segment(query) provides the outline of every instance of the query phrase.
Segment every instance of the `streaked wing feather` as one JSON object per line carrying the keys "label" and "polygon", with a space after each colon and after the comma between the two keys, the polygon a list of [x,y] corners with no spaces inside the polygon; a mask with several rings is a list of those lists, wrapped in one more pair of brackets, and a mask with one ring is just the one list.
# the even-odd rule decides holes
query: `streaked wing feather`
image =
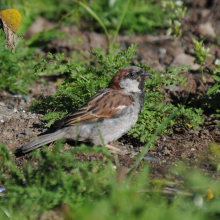
{"label": "streaked wing feather", "polygon": [[126,108],[131,105],[133,101],[131,97],[126,95],[127,94],[120,93],[111,89],[106,88],[102,90],[98,93],[91,97],[89,101],[81,106],[81,107],[72,113],[69,114],[65,117],[63,119],[62,127],[73,125],[78,125],[96,123],[94,122],[100,121],[106,118],[113,118],[120,117],[120,115],[124,114]]}

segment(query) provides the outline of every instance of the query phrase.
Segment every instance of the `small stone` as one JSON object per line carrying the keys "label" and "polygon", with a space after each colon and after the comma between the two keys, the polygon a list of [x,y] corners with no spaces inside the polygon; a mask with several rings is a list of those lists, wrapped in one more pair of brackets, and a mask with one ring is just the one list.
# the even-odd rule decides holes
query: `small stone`
{"label": "small stone", "polygon": [[135,156],[139,154],[139,152],[133,151],[131,152],[133,156]]}
{"label": "small stone", "polygon": [[159,162],[161,162],[161,160],[153,157],[147,156],[146,156],[142,159],[145,161]]}
{"label": "small stone", "polygon": [[203,205],[203,198],[201,194],[195,194],[193,200],[194,205],[198,207],[199,208],[201,208]]}
{"label": "small stone", "polygon": [[26,135],[22,133],[19,134],[15,136],[18,137],[24,137]]}
{"label": "small stone", "polygon": [[13,112],[18,113],[18,111],[15,107],[13,110]]}
{"label": "small stone", "polygon": [[158,51],[159,49],[159,53],[165,55],[167,51],[165,48],[159,48]]}
{"label": "small stone", "polygon": [[180,54],[176,56],[171,64],[171,66],[176,67],[180,65],[184,64],[188,66],[190,65],[191,67],[191,69],[195,70],[199,69],[200,65],[198,64],[194,64],[195,58],[196,57],[193,57],[184,53],[183,53],[181,54]]}
{"label": "small stone", "polygon": [[163,134],[162,139],[162,141],[166,141],[166,138]]}
{"label": "small stone", "polygon": [[113,169],[115,169],[116,171],[117,167],[116,165],[112,165]]}
{"label": "small stone", "polygon": [[178,91],[179,90],[179,86],[173,85],[167,85],[169,86],[165,86],[164,88],[169,91]]}
{"label": "small stone", "polygon": [[211,22],[209,21],[203,24],[201,24],[199,25],[199,29],[204,35],[208,35],[215,38],[216,36],[214,29]]}
{"label": "small stone", "polygon": [[32,132],[26,132],[26,135],[32,135],[34,133]]}
{"label": "small stone", "polygon": [[197,131],[192,129],[188,132],[191,134],[199,135],[199,131]]}
{"label": "small stone", "polygon": [[43,122],[40,122],[39,125],[40,126],[44,127],[44,125],[45,127],[47,123]]}
{"label": "small stone", "polygon": [[6,189],[2,187],[0,189],[0,193],[4,192]]}

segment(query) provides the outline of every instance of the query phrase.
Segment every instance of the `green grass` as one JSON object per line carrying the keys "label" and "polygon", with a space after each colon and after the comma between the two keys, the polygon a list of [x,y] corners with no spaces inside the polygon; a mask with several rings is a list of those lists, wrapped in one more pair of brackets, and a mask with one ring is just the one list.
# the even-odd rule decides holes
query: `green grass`
{"label": "green grass", "polygon": [[[219,196],[220,187],[217,179],[213,181],[208,177],[203,175],[200,171],[187,168],[183,164],[171,169],[168,179],[158,179],[152,180],[150,177],[150,171],[148,163],[138,163],[137,172],[135,168],[131,174],[131,178],[127,179],[125,169],[123,174],[121,167],[117,165],[118,172],[114,169],[113,164],[106,149],[102,147],[88,147],[82,145],[71,150],[60,152],[63,145],[61,141],[58,141],[52,151],[47,148],[40,150],[36,150],[31,154],[36,158],[25,163],[20,168],[16,167],[9,153],[4,145],[0,144],[0,153],[1,157],[0,170],[0,186],[6,188],[6,194],[1,194],[0,203],[0,217],[2,220],[7,219],[36,219],[48,213],[53,210],[66,219],[144,219],[148,218],[157,220],[164,219],[197,220],[206,219],[219,219],[220,194]],[[99,154],[99,162],[91,162],[87,161],[83,162],[79,162],[76,155],[82,152],[89,157],[91,153]],[[166,185],[174,186],[174,190],[169,193],[165,191]],[[214,198],[208,201],[206,200],[210,189],[214,195]],[[172,181],[174,177],[181,182],[181,185]]]}

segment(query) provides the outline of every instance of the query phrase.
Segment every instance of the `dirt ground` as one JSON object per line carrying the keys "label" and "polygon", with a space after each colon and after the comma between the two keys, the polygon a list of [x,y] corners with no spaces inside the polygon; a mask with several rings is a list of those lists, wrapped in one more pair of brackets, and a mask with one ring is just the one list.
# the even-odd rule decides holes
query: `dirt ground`
{"label": "dirt ground", "polygon": [[[138,59],[133,61],[133,63],[141,62],[157,70],[165,71],[168,66],[175,66],[181,64],[192,65],[193,71],[184,73],[187,78],[188,87],[178,85],[170,89],[164,88],[165,97],[164,104],[171,102],[175,104],[182,102],[187,92],[189,92],[189,100],[199,96],[205,96],[208,89],[214,85],[214,81],[211,76],[207,74],[207,70],[213,68],[212,64],[215,59],[220,58],[220,53],[211,51],[213,57],[206,59],[207,67],[205,71],[206,84],[202,80],[201,74],[198,70],[199,66],[193,63],[195,58],[193,56],[192,45],[181,38],[174,41],[171,37],[165,35],[165,31],[161,30],[158,36],[141,35],[133,36],[118,36],[117,41],[122,49],[127,49],[131,44],[138,43]],[[178,161],[183,161],[190,167],[196,167],[207,173],[214,178],[217,176],[217,172],[212,168],[210,161],[216,160],[214,156],[209,153],[209,144],[213,141],[220,142],[220,129],[215,126],[220,122],[212,117],[212,112],[206,111],[203,116],[205,120],[204,125],[194,130],[182,127],[177,127],[170,131],[167,137],[160,135],[154,149],[150,149],[143,160],[151,164],[151,174],[153,178],[159,178],[166,177],[168,173],[172,172],[172,166],[175,166]],[[29,96],[25,97],[21,95],[13,95],[6,91],[0,91],[0,142],[6,145],[9,150],[12,154],[23,145],[30,141],[42,132],[46,130],[46,125],[42,120],[43,115],[28,112],[29,108],[34,99],[42,94],[45,96],[51,96],[56,93],[57,88],[56,79],[63,76],[47,77],[47,85],[35,84],[29,90]],[[87,52],[97,46],[107,50],[107,43],[104,35],[97,33],[91,33],[84,30],[78,33],[76,25],[71,27],[61,27],[60,31],[67,35],[68,39],[55,39],[39,52],[44,55],[48,51],[53,52],[64,53],[70,57],[73,52],[79,52],[80,59],[87,60],[93,57]],[[219,13],[215,13],[220,4],[217,0],[211,1],[199,0],[201,1],[188,1],[187,5],[190,9],[187,17],[195,27],[202,29],[204,25],[208,26],[206,35],[212,34],[213,29],[216,35],[220,34],[219,23],[220,25],[220,17]],[[130,149],[133,154],[118,157],[121,167],[130,167],[134,162],[136,156],[142,151],[144,144],[133,138],[125,135],[113,144],[114,145]],[[49,22],[42,18],[38,18],[28,31],[26,37],[29,38],[44,28],[48,30],[54,27],[55,24]],[[183,23],[184,27],[184,38],[197,37],[198,35],[190,27]],[[27,154],[13,157],[18,167],[22,162],[31,157]],[[78,160],[98,160],[100,156],[92,154],[90,156],[81,154]],[[73,43],[71,40],[79,36],[82,40],[83,44]],[[75,146],[70,143],[66,143],[63,149],[68,149]],[[211,22],[211,26],[207,24],[207,20]]]}

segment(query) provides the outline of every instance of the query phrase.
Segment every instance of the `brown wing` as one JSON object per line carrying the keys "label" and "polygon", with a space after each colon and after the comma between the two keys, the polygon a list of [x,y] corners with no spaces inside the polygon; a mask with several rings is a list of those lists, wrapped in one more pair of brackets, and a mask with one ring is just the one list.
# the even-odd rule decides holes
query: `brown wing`
{"label": "brown wing", "polygon": [[89,99],[90,100],[84,104],[74,112],[69,114],[62,119],[59,123],[61,127],[63,127],[73,125],[91,124],[92,123],[104,120],[106,118],[114,118],[119,117],[125,112],[127,107],[131,105],[133,101],[131,97],[117,91],[110,89],[107,88],[102,90]]}

